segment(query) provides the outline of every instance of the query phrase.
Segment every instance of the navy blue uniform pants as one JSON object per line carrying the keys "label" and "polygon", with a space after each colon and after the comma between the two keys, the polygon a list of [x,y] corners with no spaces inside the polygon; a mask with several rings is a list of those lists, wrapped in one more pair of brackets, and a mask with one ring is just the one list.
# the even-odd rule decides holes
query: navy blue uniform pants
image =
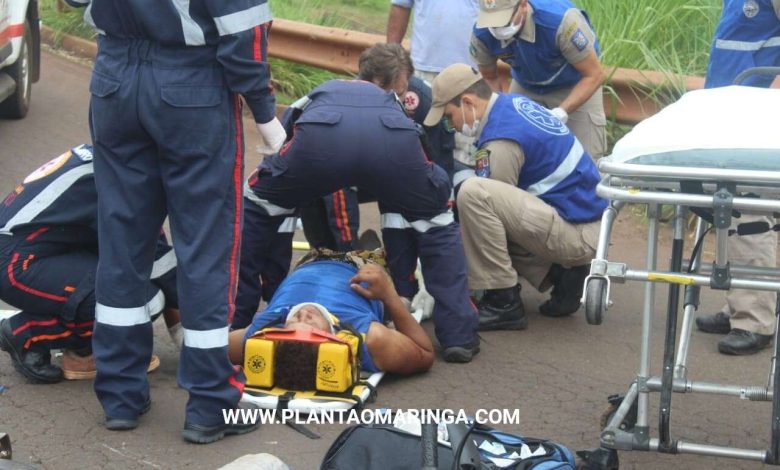
{"label": "navy blue uniform pants", "polygon": [[36,243],[36,231],[18,236],[0,236],[0,264],[3,274],[0,278],[0,299],[22,311],[10,318],[14,339],[17,344],[22,344],[24,349],[48,350],[58,348],[80,349],[90,345],[92,333],[95,306],[94,287],[94,276],[97,263],[97,250],[81,245],[77,239],[73,243],[53,242]]}
{"label": "navy blue uniform pants", "polygon": [[[458,224],[454,222],[449,203],[452,189],[447,173],[425,158],[411,119],[390,114],[386,109],[365,107],[319,107],[316,112],[306,111],[296,124],[293,138],[279,154],[266,157],[256,176],[250,179],[245,218],[253,233],[250,247],[249,231],[244,238],[242,270],[251,250],[253,256],[274,256],[272,246],[280,237],[291,243],[292,235],[277,232],[284,219],[295,215],[298,206],[346,187],[356,186],[374,194],[379,201],[384,238],[390,262],[389,266],[400,295],[413,295],[410,288],[419,254],[428,289],[435,299],[434,319],[438,340],[444,347],[465,344],[473,340],[477,324],[476,311],[469,298],[466,265]],[[252,275],[242,276],[239,291],[256,289],[257,277]],[[255,310],[260,300],[256,298],[253,306]]]}
{"label": "navy blue uniform pants", "polygon": [[[98,262],[97,244],[82,243],[85,237],[74,235],[69,242],[62,232],[55,241],[45,239],[52,230],[66,232],[57,228],[43,227],[36,230],[11,236],[0,236],[0,262],[4,275],[0,277],[0,299],[21,310],[10,318],[14,340],[25,349],[49,350],[54,349],[80,349],[90,347],[95,313],[95,273]],[[157,289],[164,293],[164,307],[177,308],[178,302],[175,283],[175,258],[169,246],[162,239],[158,244],[151,289]],[[161,314],[160,309],[151,315]]]}
{"label": "navy blue uniform pants", "polygon": [[233,313],[238,272],[242,201],[243,155],[241,108],[239,97],[228,92],[214,47],[166,47],[145,41],[101,37],[91,83],[91,127],[94,144],[94,170],[99,199],[99,263],[96,276],[96,320],[93,342],[97,371],[94,388],[108,417],[135,418],[150,395],[146,371],[152,350],[152,328],[149,315],[156,294],[148,288],[157,231],[168,214],[178,266],[177,281],[184,342],[178,369],[178,383],[189,392],[185,421],[208,426],[224,423],[221,410],[236,407],[243,390],[244,375],[230,364],[227,353],[228,327]]}

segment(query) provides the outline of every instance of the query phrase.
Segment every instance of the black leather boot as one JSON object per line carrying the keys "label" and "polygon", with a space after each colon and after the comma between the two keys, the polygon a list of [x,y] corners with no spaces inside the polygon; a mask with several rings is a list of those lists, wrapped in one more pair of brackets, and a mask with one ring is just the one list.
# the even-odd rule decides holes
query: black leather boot
{"label": "black leather boot", "polygon": [[719,334],[728,334],[731,330],[729,315],[722,312],[719,312],[711,315],[702,315],[697,317],[695,321],[699,330],[706,333]]}
{"label": "black leather boot", "polygon": [[520,284],[509,288],[486,290],[483,297],[479,301],[477,306],[479,311],[479,330],[483,331],[490,330],[519,330],[527,328],[527,320],[522,301],[520,297]]}
{"label": "black leather boot", "polygon": [[770,345],[772,340],[772,335],[764,335],[740,329],[732,329],[726,337],[718,343],[718,349],[722,354],[733,355],[749,355],[754,354]]}
{"label": "black leather boot", "polygon": [[58,367],[51,364],[51,356],[48,350],[31,348],[32,349],[26,349],[14,338],[9,320],[3,319],[0,323],[0,349],[9,353],[11,357],[12,363],[15,369],[32,383],[56,383],[63,380],[63,371]]}
{"label": "black leather boot", "polygon": [[564,268],[559,265],[553,265],[550,270],[550,276],[553,286],[550,299],[541,305],[539,309],[540,314],[550,317],[561,317],[570,315],[576,312],[579,308],[585,280],[590,271],[590,265],[582,265],[573,267],[568,269]]}
{"label": "black leather boot", "polygon": [[[227,436],[244,434],[253,431],[258,428],[259,424],[257,420],[257,415],[249,416],[242,415],[239,413],[235,422],[218,424],[213,426],[205,426],[186,422],[182,432],[182,436],[186,441],[197,444],[206,444],[218,441]],[[254,410],[259,409],[257,405],[250,403],[240,403],[238,409],[245,409],[249,414]],[[246,418],[246,420],[241,419]]]}

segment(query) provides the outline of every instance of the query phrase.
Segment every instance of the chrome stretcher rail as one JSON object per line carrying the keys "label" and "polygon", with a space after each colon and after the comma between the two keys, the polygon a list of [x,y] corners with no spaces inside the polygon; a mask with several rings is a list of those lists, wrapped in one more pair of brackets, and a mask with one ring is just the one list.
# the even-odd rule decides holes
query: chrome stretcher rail
{"label": "chrome stretcher rail", "polygon": [[[645,204],[654,203],[693,207],[713,207],[713,196],[672,192],[666,192],[642,190],[634,188],[617,188],[606,185],[602,182],[597,186],[596,191],[599,196],[611,200]],[[743,197],[734,197],[732,203],[733,209],[748,210],[770,213],[780,212],[780,200]]]}
{"label": "chrome stretcher rail", "polygon": [[729,182],[741,184],[767,184],[776,185],[780,184],[780,172],[755,170],[723,169],[677,166],[644,165],[610,161],[606,159],[599,161],[599,171],[614,176],[656,178],[671,179],[677,181],[685,180],[715,182]]}

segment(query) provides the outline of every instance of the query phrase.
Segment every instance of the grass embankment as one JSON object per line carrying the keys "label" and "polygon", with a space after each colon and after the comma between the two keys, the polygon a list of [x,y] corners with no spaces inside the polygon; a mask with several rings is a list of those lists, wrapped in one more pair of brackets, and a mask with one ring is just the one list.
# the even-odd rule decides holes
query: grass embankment
{"label": "grass embankment", "polygon": [[[711,40],[720,11],[721,0],[643,0],[639,2],[623,0],[575,0],[576,4],[587,11],[599,35],[605,65],[648,70],[657,70],[671,74],[692,75],[704,75]],[[271,0],[271,7],[275,17],[380,34],[384,34],[390,0]],[[321,70],[274,59],[270,59],[280,102],[287,103],[307,92],[315,85],[336,75]],[[93,32],[82,23],[81,11],[68,8],[63,12],[55,11],[56,0],[40,0],[40,10],[44,23],[56,30],[90,38]],[[446,32],[442,32],[441,40],[446,41]]]}

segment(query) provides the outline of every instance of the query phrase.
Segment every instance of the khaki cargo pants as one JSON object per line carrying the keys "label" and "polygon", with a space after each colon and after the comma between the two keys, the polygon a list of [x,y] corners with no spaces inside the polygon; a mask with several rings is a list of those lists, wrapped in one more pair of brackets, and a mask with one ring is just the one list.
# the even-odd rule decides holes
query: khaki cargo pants
{"label": "khaki cargo pants", "polygon": [[552,262],[569,267],[587,264],[594,257],[600,225],[599,221],[581,224],[572,224],[561,218],[555,209],[538,198],[517,187],[498,181],[485,178],[473,177],[464,182],[457,197],[457,206],[469,271],[469,287],[474,290],[507,288],[518,284],[518,275],[528,280],[534,286],[542,292],[551,286],[544,282]]}
{"label": "khaki cargo pants", "polygon": [[[607,153],[607,146],[606,119],[603,102],[603,88],[599,88],[582,106],[570,114],[566,124],[591,156],[595,162]],[[571,88],[565,88],[542,95],[531,92],[525,89],[513,79],[510,84],[509,92],[522,94],[549,109],[557,108],[571,92]]]}
{"label": "khaki cargo pants", "polygon": [[[726,303],[722,311],[731,317],[731,327],[765,335],[774,335],[776,296],[775,292],[753,290],[733,289],[726,292]],[[728,252],[730,264],[773,268],[777,266],[777,232],[766,232],[760,234],[741,236],[734,235],[728,238]],[[770,223],[771,227],[776,221],[765,216],[743,215],[740,219],[733,219],[732,229],[738,224],[757,221]]]}

